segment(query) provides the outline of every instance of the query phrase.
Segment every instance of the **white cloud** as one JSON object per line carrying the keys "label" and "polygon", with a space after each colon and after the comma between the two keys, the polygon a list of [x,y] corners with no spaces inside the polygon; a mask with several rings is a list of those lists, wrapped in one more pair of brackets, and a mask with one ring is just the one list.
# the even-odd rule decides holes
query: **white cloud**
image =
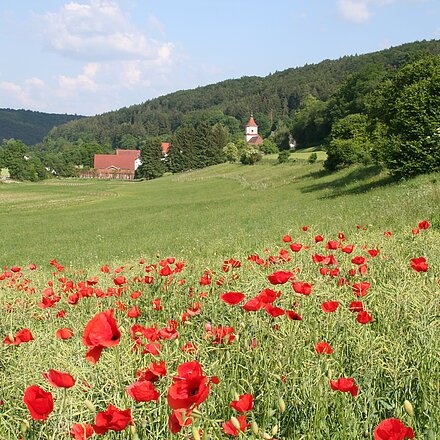
{"label": "white cloud", "polygon": [[25,80],[22,85],[12,82],[4,81],[0,83],[0,101],[7,102],[11,102],[10,107],[15,108],[44,108],[43,100],[45,83],[40,79],[36,77]]}
{"label": "white cloud", "polygon": [[396,0],[338,0],[337,5],[339,11],[343,18],[349,21],[356,23],[362,23],[368,21],[372,17],[371,6],[384,6],[392,4],[396,2]]}
{"label": "white cloud", "polygon": [[[138,29],[131,21],[129,15],[124,12],[114,0],[84,0],[83,4],[73,1],[66,4],[56,12],[46,13],[42,18],[44,27],[42,31],[46,39],[47,46],[52,50],[65,56],[85,61],[100,61],[138,59],[157,59],[164,48],[170,47],[170,43],[163,43],[151,38],[144,32]],[[148,21],[152,32],[164,35],[164,30],[160,22],[154,16],[150,16]]]}
{"label": "white cloud", "polygon": [[371,13],[368,8],[367,1],[349,0],[338,0],[338,8],[344,19],[356,23],[361,23],[367,21],[371,17]]}

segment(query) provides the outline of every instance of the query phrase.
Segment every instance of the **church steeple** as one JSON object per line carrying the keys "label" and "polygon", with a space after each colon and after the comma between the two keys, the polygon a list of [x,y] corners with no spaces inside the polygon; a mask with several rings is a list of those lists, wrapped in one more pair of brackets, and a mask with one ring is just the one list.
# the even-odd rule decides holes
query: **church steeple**
{"label": "church steeple", "polygon": [[246,142],[249,142],[252,138],[257,137],[258,137],[258,126],[255,121],[252,114],[248,122],[245,127],[245,132]]}

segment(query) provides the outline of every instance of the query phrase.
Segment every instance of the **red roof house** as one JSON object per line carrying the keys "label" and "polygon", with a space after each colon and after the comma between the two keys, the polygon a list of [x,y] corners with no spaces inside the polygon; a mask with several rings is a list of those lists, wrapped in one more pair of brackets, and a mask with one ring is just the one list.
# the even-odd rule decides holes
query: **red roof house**
{"label": "red roof house", "polygon": [[99,154],[95,154],[94,159],[94,176],[98,178],[115,178],[127,180],[130,180],[134,178],[135,170],[141,165],[140,154],[140,150],[123,150],[117,149],[115,155]]}

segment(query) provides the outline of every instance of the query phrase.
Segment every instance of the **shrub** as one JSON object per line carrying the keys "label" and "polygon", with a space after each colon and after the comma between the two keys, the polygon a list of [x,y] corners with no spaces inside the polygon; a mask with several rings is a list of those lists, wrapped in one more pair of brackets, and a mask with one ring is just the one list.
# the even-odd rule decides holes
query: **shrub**
{"label": "shrub", "polygon": [[262,147],[261,146],[261,151],[265,154],[274,154],[279,153],[279,149],[275,142],[270,139],[264,139]]}
{"label": "shrub", "polygon": [[284,150],[280,152],[278,156],[278,162],[281,163],[285,163],[289,161],[290,155],[290,151],[288,150]]}
{"label": "shrub", "polygon": [[242,151],[240,159],[240,162],[245,165],[252,165],[256,163],[261,160],[261,154],[257,149],[252,146],[248,145],[246,145],[246,146]]}
{"label": "shrub", "polygon": [[317,160],[317,153],[313,152],[315,153],[311,153],[308,159],[308,162],[311,164],[315,163]]}

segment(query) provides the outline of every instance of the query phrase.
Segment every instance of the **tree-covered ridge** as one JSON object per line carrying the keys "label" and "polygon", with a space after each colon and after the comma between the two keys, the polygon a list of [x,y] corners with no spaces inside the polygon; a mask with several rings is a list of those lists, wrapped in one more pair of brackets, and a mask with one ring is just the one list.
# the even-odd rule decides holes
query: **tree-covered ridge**
{"label": "tree-covered ridge", "polygon": [[70,121],[85,117],[81,116],[64,114],[53,114],[27,110],[0,109],[0,140],[13,138],[22,141],[28,145],[32,145],[41,142],[51,129],[58,125],[64,124]]}
{"label": "tree-covered ridge", "polygon": [[364,71],[371,66],[387,71],[398,68],[427,54],[440,55],[440,40],[432,40],[405,44],[397,47],[363,55],[346,56],[336,60],[326,60],[319,63],[277,72],[266,77],[247,77],[229,80],[191,90],[179,91],[132,106],[90,118],[71,122],[55,128],[49,133],[48,142],[55,142],[61,138],[70,142],[75,142],[79,140],[96,142],[105,148],[134,148],[140,146],[146,138],[158,136],[168,141],[179,127],[187,125],[194,126],[201,123],[207,123],[212,126],[218,122],[225,126],[234,140],[242,136],[242,128],[252,111],[260,127],[260,133],[265,137],[272,133],[275,136],[291,128],[294,116],[308,98],[313,97],[320,102],[329,100],[345,79],[350,75]]}

